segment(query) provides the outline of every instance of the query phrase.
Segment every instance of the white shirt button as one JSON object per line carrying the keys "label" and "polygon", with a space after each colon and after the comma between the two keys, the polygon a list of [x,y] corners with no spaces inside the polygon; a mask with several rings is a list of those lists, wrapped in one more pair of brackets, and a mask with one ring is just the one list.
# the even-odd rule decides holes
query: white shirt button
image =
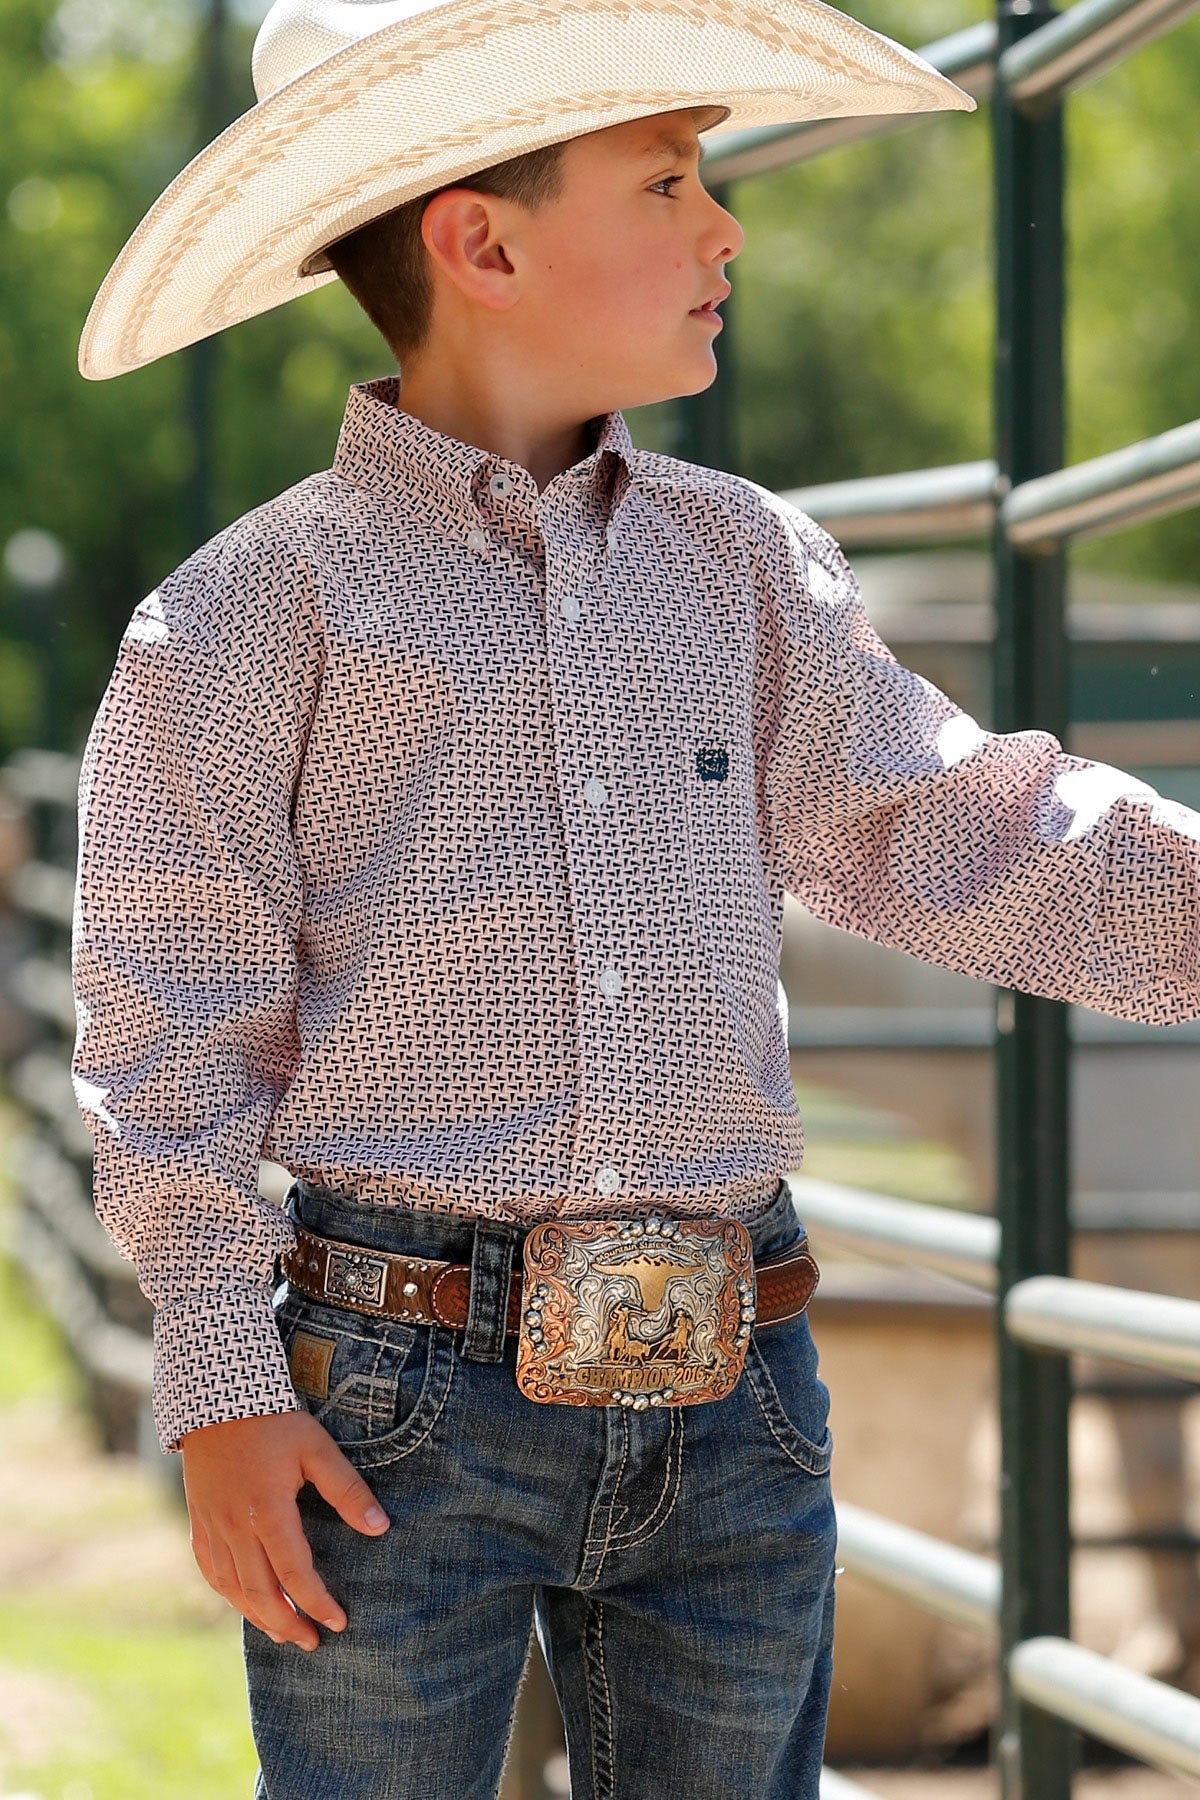
{"label": "white shirt button", "polygon": [[498,471],[491,476],[488,484],[490,492],[495,496],[502,498],[507,496],[513,491],[515,484],[511,477],[504,471]]}
{"label": "white shirt button", "polygon": [[602,991],[606,996],[613,997],[619,996],[624,988],[624,982],[621,973],[613,968],[607,968],[599,975],[599,985]]}
{"label": "white shirt button", "polygon": [[467,534],[467,547],[472,551],[479,554],[485,554],[489,547],[489,541],[486,533],[475,528]]}
{"label": "white shirt button", "polygon": [[581,604],[577,595],[567,594],[560,599],[560,609],[564,618],[573,623],[578,621],[581,615]]}
{"label": "white shirt button", "polygon": [[595,809],[599,810],[606,802],[608,798],[608,791],[604,783],[596,777],[592,777],[585,784],[583,790],[584,799]]}
{"label": "white shirt button", "polygon": [[600,1192],[607,1195],[614,1193],[619,1190],[622,1184],[619,1172],[610,1165],[606,1165],[597,1170],[595,1178],[595,1185]]}

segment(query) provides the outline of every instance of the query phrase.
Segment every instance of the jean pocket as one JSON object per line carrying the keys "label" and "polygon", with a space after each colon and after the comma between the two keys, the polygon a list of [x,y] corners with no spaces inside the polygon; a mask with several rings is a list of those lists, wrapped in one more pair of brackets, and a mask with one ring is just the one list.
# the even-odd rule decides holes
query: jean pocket
{"label": "jean pocket", "polygon": [[443,1329],[369,1317],[318,1302],[285,1287],[276,1315],[296,1396],[356,1466],[375,1465],[405,1453],[424,1438],[444,1405],[453,1369],[452,1333]]}
{"label": "jean pocket", "polygon": [[744,1372],[772,1438],[794,1463],[813,1476],[823,1476],[830,1471],[834,1441],[828,1423],[830,1392],[817,1373],[817,1356],[806,1313],[791,1321],[752,1332],[747,1348]]}

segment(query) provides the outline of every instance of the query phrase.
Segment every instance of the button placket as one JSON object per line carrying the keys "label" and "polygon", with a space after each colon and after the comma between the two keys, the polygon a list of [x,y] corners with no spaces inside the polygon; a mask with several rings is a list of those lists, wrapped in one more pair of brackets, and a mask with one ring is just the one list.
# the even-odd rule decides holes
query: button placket
{"label": "button placket", "polygon": [[[607,624],[602,584],[603,572],[595,544],[584,546],[576,529],[563,539],[554,531],[553,504],[546,522],[549,646],[561,775],[560,795],[565,810],[572,886],[578,926],[576,937],[581,1009],[581,1101],[573,1161],[575,1178],[582,1192],[611,1197],[629,1184],[614,1159],[612,1080],[613,1061],[621,1062],[619,1040],[628,991],[628,972],[606,961],[624,940],[609,913],[613,903],[601,880],[597,852],[603,841],[596,829],[612,797],[610,786],[596,771],[597,752],[607,746],[612,722],[597,685]],[[554,630],[555,616],[574,628],[582,618],[584,598],[589,602],[588,629]]]}

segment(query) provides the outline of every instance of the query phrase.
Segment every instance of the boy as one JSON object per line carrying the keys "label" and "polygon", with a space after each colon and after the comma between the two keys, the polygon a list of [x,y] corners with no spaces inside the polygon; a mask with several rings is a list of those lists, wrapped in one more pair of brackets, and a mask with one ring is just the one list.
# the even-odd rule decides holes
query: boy
{"label": "boy", "polygon": [[[182,1451],[195,1554],[207,1579],[241,1612],[260,1800],[430,1800],[495,1795],[533,1619],[564,1711],[574,1800],[816,1800],[830,1678],[834,1542],[827,1401],[804,1308],[815,1274],[782,1177],[803,1151],[775,994],[784,888],[837,924],[987,978],[1162,1022],[1196,1013],[1196,816],[1034,734],[989,736],[878,643],[841,550],[813,521],[748,481],[633,449],[620,409],[705,388],[740,227],[698,179],[699,133],[718,124],[972,103],[910,54],[813,0],[753,5],[426,9],[278,0],[255,45],[259,103],[166,191],[109,275],[84,332],[84,372],[114,374],[338,272],[385,333],[402,375],[352,389],[333,466],[234,523],[178,568],[136,611],[84,756],[77,944],[77,1093],[97,1139],[96,1207],[157,1306],[155,1408],[164,1448]],[[253,1191],[260,1152],[295,1174],[284,1214]]]}

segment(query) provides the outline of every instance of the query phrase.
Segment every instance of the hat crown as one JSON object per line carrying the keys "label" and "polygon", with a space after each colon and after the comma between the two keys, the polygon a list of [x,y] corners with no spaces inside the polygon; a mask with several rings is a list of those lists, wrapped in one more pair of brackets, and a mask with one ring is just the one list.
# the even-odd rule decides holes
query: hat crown
{"label": "hat crown", "polygon": [[252,53],[252,78],[257,98],[261,101],[339,51],[397,22],[431,10],[443,0],[275,0],[258,30]]}

